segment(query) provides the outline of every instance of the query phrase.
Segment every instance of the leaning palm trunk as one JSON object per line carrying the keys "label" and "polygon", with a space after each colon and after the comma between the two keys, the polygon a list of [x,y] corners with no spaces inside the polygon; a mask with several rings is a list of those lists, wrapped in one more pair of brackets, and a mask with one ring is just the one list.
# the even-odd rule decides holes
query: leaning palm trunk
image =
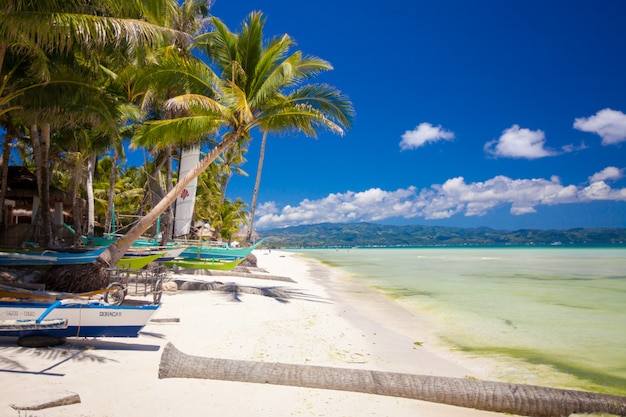
{"label": "leaning palm trunk", "polygon": [[566,390],[535,386],[445,377],[427,376],[354,369],[346,369],[317,366],[298,365],[206,358],[187,355],[178,350],[169,342],[164,349],[159,368],[159,378],[197,378],[273,384],[358,392],[407,398],[496,412],[539,417],[568,416],[573,413],[587,413],[600,412],[626,416],[626,397],[571,390]]}
{"label": "leaning palm trunk", "polygon": [[246,126],[242,126],[229,134],[203,158],[201,159],[199,163],[182,178],[177,182],[176,186],[169,191],[159,203],[158,203],[143,217],[122,237],[107,248],[104,253],[99,256],[98,260],[106,265],[115,265],[138,238],[155,223],[160,215],[165,212],[187,185],[211,164],[223,151],[236,142],[238,138],[244,135]]}

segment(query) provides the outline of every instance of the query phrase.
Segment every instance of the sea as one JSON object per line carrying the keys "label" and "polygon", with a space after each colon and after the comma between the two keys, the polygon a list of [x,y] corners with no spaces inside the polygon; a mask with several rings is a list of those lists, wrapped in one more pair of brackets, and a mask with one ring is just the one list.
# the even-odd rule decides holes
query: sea
{"label": "sea", "polygon": [[428,331],[442,348],[468,358],[487,360],[492,365],[492,374],[501,380],[626,395],[626,246],[588,247],[553,246],[521,246],[489,247],[472,246],[468,247],[363,248],[297,249],[298,253],[317,260],[384,294],[391,300],[420,317],[427,317],[433,325]]}

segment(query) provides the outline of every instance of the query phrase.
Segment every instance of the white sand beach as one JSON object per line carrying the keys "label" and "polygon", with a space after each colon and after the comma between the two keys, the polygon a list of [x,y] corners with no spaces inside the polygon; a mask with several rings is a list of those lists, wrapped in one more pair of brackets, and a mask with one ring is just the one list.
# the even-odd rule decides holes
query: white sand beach
{"label": "white sand beach", "polygon": [[[187,276],[172,274],[173,278],[199,279],[255,287],[278,287],[292,296],[283,300],[261,295],[241,293],[234,297],[232,293],[212,291],[180,291],[164,294],[161,307],[154,318],[162,321],[149,323],[138,338],[71,339],[64,345],[51,348],[26,348],[17,346],[14,339],[0,337],[0,416],[88,416],[92,417],[209,415],[218,416],[359,416],[417,416],[432,417],[495,416],[499,414],[407,399],[350,392],[202,379],[157,378],[163,347],[169,342],[184,353],[206,357],[377,370],[431,375],[484,378],[479,369],[471,369],[437,352],[419,329],[429,324],[411,315],[380,295],[336,275],[333,270],[289,252],[259,250],[255,252],[259,267],[271,275],[291,278],[294,282],[227,276]],[[30,403],[62,391],[74,392],[80,396],[80,403],[31,411],[17,411],[10,406]]]}

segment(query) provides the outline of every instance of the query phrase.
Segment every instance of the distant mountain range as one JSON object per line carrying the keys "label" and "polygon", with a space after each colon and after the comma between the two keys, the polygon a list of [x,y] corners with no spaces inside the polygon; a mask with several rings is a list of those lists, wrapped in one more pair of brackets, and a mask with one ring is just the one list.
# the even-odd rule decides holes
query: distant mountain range
{"label": "distant mountain range", "polygon": [[485,227],[475,228],[435,227],[415,225],[405,226],[396,226],[367,223],[324,223],[320,224],[298,226],[262,231],[261,236],[266,238],[265,245],[271,247],[311,247],[398,246],[446,246],[469,245],[596,245],[601,244],[626,245],[626,228],[581,228],[562,230],[548,230],[528,229],[513,231],[497,230]]}

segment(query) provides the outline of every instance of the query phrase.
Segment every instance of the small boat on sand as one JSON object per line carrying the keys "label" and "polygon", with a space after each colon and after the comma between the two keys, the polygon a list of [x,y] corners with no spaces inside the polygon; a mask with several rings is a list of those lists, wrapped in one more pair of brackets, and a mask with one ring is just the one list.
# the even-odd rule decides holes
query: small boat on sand
{"label": "small boat on sand", "polygon": [[165,255],[165,251],[160,253],[152,254],[127,254],[118,261],[116,265],[118,268],[125,269],[137,270],[141,269],[145,267],[149,264],[158,260]]}
{"label": "small boat on sand", "polygon": [[52,301],[26,300],[13,301],[9,300],[0,300],[0,336],[25,337],[30,336],[67,337],[136,337],[160,306],[159,304],[124,305],[116,306],[107,304],[101,300],[76,298]]}
{"label": "small boat on sand", "polygon": [[233,260],[215,259],[186,259],[180,258],[169,261],[163,262],[163,264],[169,267],[175,267],[187,269],[204,269],[228,271],[232,270],[241,263],[242,263],[245,257]]}
{"label": "small boat on sand", "polygon": [[153,246],[135,247],[131,247],[125,254],[123,258],[124,259],[135,257],[147,256],[151,255],[160,254],[156,261],[161,262],[171,260],[180,256],[187,246],[183,245],[179,245],[177,246]]}
{"label": "small boat on sand", "polygon": [[86,264],[94,261],[105,251],[107,247],[101,247],[96,249],[84,250],[71,249],[63,250],[46,250],[39,252],[14,252],[10,251],[0,252],[0,266],[32,266]]}
{"label": "small boat on sand", "polygon": [[229,247],[228,245],[216,246],[192,245],[185,249],[180,256],[181,258],[190,259],[220,259],[233,260],[246,257],[263,242],[263,238],[255,244],[251,246],[243,248],[239,247]]}

